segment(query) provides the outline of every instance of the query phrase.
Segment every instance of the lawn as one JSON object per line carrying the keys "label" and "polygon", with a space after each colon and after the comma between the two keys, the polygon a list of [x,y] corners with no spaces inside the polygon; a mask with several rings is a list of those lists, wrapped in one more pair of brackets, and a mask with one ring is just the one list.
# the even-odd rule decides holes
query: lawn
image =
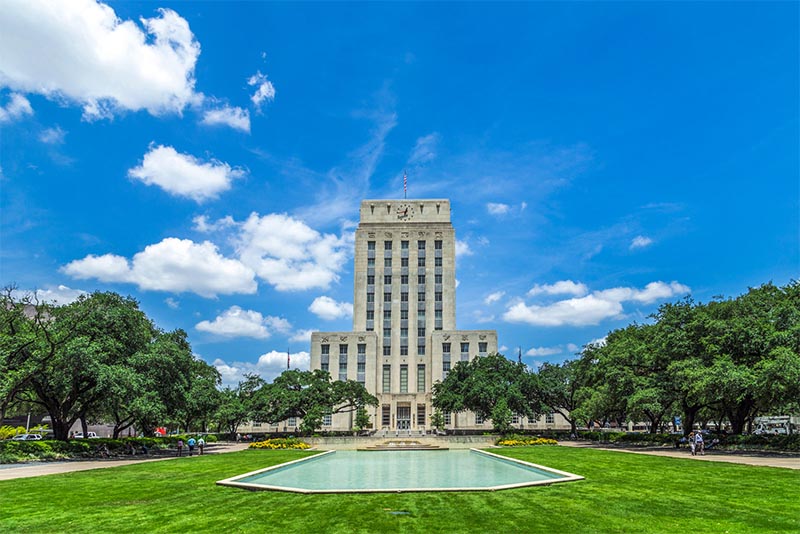
{"label": "lawn", "polygon": [[60,532],[81,531],[104,532],[311,532],[323,534],[334,532],[392,533],[413,532],[453,532],[506,533],[527,532],[603,533],[624,532],[714,532],[719,533],[800,532],[800,471],[648,456],[596,450],[546,446],[503,450],[503,454],[586,476],[585,481],[494,492],[325,495],[306,495],[272,492],[253,492],[214,485],[216,480],[312,454],[298,451],[252,451],[129,465],[123,467],[0,482],[0,532]]}

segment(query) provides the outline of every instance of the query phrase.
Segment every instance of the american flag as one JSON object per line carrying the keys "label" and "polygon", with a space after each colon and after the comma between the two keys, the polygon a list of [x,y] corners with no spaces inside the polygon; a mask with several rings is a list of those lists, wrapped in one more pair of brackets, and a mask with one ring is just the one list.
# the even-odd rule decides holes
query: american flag
{"label": "american flag", "polygon": [[407,175],[405,171],[404,170],[404,175],[403,179],[404,183],[404,198],[406,197],[407,193]]}

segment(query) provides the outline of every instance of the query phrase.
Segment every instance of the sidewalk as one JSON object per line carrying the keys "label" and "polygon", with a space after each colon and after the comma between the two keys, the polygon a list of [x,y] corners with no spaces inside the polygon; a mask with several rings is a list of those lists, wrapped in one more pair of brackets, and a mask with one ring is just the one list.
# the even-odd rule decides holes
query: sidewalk
{"label": "sidewalk", "polygon": [[[138,463],[172,460],[179,459],[175,456],[149,458],[139,455],[117,460],[89,460],[85,461],[75,460],[56,462],[47,462],[0,469],[0,481],[7,480],[81,471],[96,469],[116,467]],[[206,446],[205,454],[217,454],[244,450],[248,447],[249,443],[214,443]]]}
{"label": "sidewalk", "polygon": [[749,453],[734,453],[722,451],[709,451],[702,455],[691,456],[689,449],[647,448],[627,448],[607,447],[589,442],[577,441],[560,441],[559,445],[584,448],[591,448],[608,451],[687,459],[702,461],[721,462],[792,469],[800,469],[800,456],[789,456]]}

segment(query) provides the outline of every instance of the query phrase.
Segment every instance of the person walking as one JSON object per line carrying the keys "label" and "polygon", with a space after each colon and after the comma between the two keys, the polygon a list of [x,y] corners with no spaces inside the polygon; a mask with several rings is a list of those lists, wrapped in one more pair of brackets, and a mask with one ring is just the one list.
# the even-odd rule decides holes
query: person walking
{"label": "person walking", "polygon": [[203,455],[204,451],[205,441],[203,437],[201,435],[197,441],[199,451],[199,455]]}
{"label": "person walking", "polygon": [[196,444],[196,439],[195,441],[194,437],[190,437],[187,442],[188,448],[189,456],[193,456],[193,451]]}
{"label": "person walking", "polygon": [[179,439],[177,442],[177,456],[180,457],[182,456],[183,446],[184,448],[184,443],[182,439]]}
{"label": "person walking", "polygon": [[691,431],[688,437],[692,456],[696,455],[696,448],[695,431]]}
{"label": "person walking", "polygon": [[702,432],[698,431],[695,436],[695,446],[696,450],[700,455],[704,455],[704,441],[703,437]]}

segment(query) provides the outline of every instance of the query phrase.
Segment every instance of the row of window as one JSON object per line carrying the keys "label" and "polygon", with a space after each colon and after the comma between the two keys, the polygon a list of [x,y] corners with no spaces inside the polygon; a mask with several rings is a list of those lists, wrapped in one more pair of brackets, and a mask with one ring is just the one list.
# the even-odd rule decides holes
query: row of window
{"label": "row of window", "polygon": [[[442,257],[438,256],[434,258],[434,267],[442,267],[443,265]],[[422,256],[418,258],[417,267],[426,267],[426,258]],[[384,267],[392,267],[392,257],[384,257]],[[375,258],[368,258],[367,265],[368,268],[375,268]],[[401,267],[409,267],[408,257],[402,257],[401,260]]]}
{"label": "row of window", "polygon": [[[382,371],[382,393],[391,393],[391,364],[384,364]],[[425,373],[425,364],[417,364],[417,392],[424,393],[426,384]],[[408,393],[408,364],[400,364],[400,393]]]}
{"label": "row of window", "polygon": [[[405,240],[400,241],[400,246],[401,250],[409,250],[409,241]],[[418,250],[426,250],[426,241],[420,239],[417,243]],[[384,241],[384,250],[392,251],[393,246],[393,241]],[[435,250],[442,250],[443,246],[443,242],[440,240],[434,240],[434,246]],[[367,241],[367,249],[374,251],[376,247],[376,241]]]}
{"label": "row of window", "polygon": [[[417,281],[418,285],[424,285],[426,282],[426,274],[418,274],[417,276],[418,280]],[[434,280],[435,284],[442,284],[443,274],[434,274]],[[367,275],[367,285],[375,285],[375,275]],[[384,275],[384,285],[392,285],[392,275]],[[400,283],[406,286],[409,282],[409,275],[401,275]]]}
{"label": "row of window", "polygon": [[[420,426],[425,425],[426,417],[426,406],[423,404],[417,404],[417,419],[416,424]],[[389,404],[382,407],[382,426],[386,427],[390,426],[391,408]],[[545,424],[555,424],[555,413],[548,413],[545,416]],[[325,414],[323,417],[323,426],[332,426],[332,414]],[[520,424],[524,418],[519,414],[513,414],[511,424]],[[444,425],[452,425],[452,417],[451,413],[444,413]],[[484,424],[485,420],[480,414],[475,414],[475,424],[480,425]],[[286,425],[291,428],[295,427],[298,424],[296,418],[289,418]],[[262,423],[253,423],[253,427],[260,427]]]}
{"label": "row of window", "polygon": [[[392,303],[392,295],[391,291],[383,293],[383,302],[388,303]],[[434,297],[434,302],[443,302],[443,292],[435,292]],[[367,302],[371,303],[375,302],[374,296],[374,292],[367,292]],[[401,292],[400,297],[401,297],[400,302],[408,302],[408,292]],[[427,299],[425,298],[426,293],[423,291],[418,293],[418,302],[423,302]]]}

